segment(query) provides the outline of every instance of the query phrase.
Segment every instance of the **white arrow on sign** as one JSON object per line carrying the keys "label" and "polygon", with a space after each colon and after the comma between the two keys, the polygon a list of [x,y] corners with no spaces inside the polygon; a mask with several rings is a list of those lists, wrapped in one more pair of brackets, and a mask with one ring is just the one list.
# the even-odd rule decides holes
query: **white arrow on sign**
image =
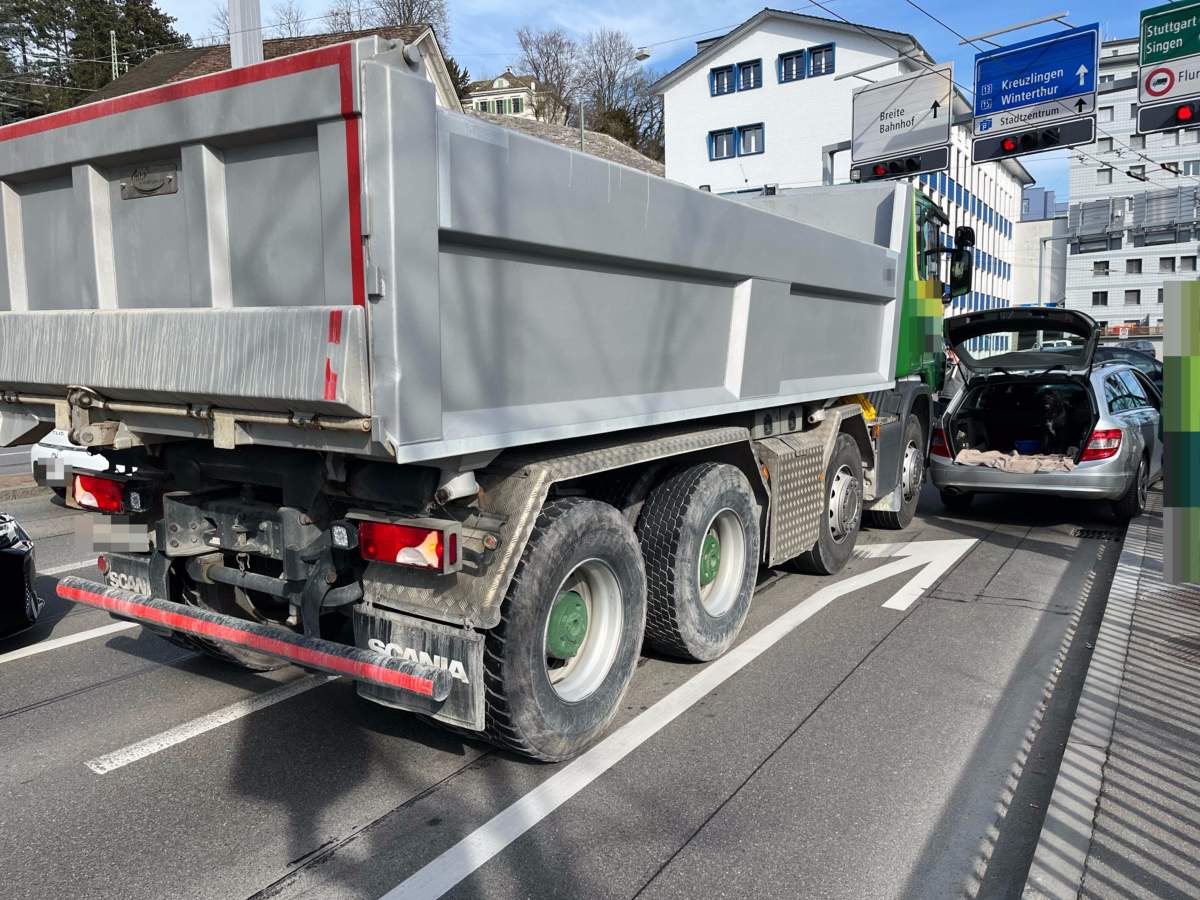
{"label": "white arrow on sign", "polygon": [[579,757],[562,768],[439,855],[383,896],[383,900],[434,900],[441,897],[714,690],[838,598],[861,591],[885,579],[919,567],[925,568],[899,593],[883,605],[889,608],[907,608],[890,605],[900,597],[908,597],[907,606],[977,542],[973,538],[894,544],[861,545],[855,552],[861,558],[901,557],[895,561],[828,584],[749,637]]}
{"label": "white arrow on sign", "polygon": [[1085,85],[1086,76],[1089,71],[1088,67],[1081,63],[1076,73],[1079,78],[1079,84],[1081,87]]}
{"label": "white arrow on sign", "polygon": [[886,577],[916,568],[921,569],[909,582],[882,604],[883,608],[905,611],[941,577],[947,572],[977,543],[977,539],[949,539],[945,540],[857,545],[855,555],[861,558],[882,558],[901,557],[898,562],[873,570],[872,574],[877,574],[888,568],[894,569]]}

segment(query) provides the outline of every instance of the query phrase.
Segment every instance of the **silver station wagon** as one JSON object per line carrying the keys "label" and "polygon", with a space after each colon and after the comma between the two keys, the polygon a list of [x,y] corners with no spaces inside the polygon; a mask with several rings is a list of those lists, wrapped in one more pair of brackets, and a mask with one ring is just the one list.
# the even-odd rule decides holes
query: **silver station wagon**
{"label": "silver station wagon", "polygon": [[930,451],[930,476],[948,509],[964,509],[979,493],[1024,493],[1109,501],[1117,518],[1130,519],[1143,510],[1149,485],[1162,475],[1161,393],[1144,373],[1124,362],[1095,360],[1098,329],[1094,320],[1079,311],[1044,308],[1011,308],[971,313],[944,320],[945,343],[957,354],[965,383],[935,428]]}

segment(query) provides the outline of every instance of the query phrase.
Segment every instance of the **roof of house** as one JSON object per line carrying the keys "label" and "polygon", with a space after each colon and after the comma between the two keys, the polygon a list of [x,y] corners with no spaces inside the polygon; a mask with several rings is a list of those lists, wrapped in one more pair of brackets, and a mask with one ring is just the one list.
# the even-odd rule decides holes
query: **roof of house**
{"label": "roof of house", "polygon": [[808,15],[777,9],[765,8],[725,35],[697,42],[697,53],[666,74],[650,87],[653,92],[660,93],[680,78],[700,67],[716,53],[735,42],[768,19],[778,19],[864,33],[891,47],[899,54],[916,50],[932,63],[933,58],[913,35],[838,19]]}
{"label": "roof of house", "polygon": [[[587,130],[584,136],[583,152],[660,177],[665,175],[665,166],[607,134]],[[484,113],[468,109],[468,114],[542,140],[570,149],[580,150],[580,130],[576,127],[553,124],[529,118]]]}
{"label": "roof of house", "polygon": [[533,76],[527,75],[518,75],[507,69],[506,71],[492,78],[483,79],[469,83],[464,90],[464,95],[493,90],[503,90],[493,87],[494,82],[501,77],[510,82],[510,87],[522,87],[533,88],[535,80]]}
{"label": "roof of house", "polygon": [[[229,44],[164,51],[156,54],[84,99],[88,103],[224,70],[231,67]],[[327,33],[263,40],[263,56],[267,60],[374,35],[390,40],[401,40],[408,44],[418,40],[430,30],[430,26],[419,24],[383,27],[349,32]]]}

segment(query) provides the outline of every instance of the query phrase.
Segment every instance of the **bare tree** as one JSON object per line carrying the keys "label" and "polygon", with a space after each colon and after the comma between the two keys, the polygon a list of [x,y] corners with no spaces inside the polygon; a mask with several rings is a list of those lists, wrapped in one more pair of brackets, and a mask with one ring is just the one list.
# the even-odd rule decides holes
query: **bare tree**
{"label": "bare tree", "polygon": [[629,108],[635,83],[642,70],[635,56],[636,50],[627,34],[619,30],[603,28],[589,33],[581,49],[579,70],[581,88],[593,107],[600,113]]}
{"label": "bare tree", "polygon": [[276,37],[299,37],[306,33],[307,18],[301,5],[295,0],[282,0],[273,5],[272,10],[273,23],[269,26]]}
{"label": "bare tree", "polygon": [[218,40],[229,41],[230,21],[228,3],[223,0],[218,0],[214,3],[210,19],[211,37]]}
{"label": "bare tree", "polygon": [[449,24],[446,0],[377,0],[372,6],[369,16],[372,25],[381,26],[427,24],[431,25],[442,47],[448,49],[449,39]]}
{"label": "bare tree", "polygon": [[363,10],[362,3],[355,0],[334,0],[327,9],[324,18],[326,32],[335,33],[357,31],[369,27],[368,16],[370,10]]}
{"label": "bare tree", "polygon": [[536,82],[535,114],[538,119],[558,123],[565,123],[579,83],[579,45],[563,29],[539,30],[523,27],[516,34],[521,50],[518,66],[523,74],[531,75]]}

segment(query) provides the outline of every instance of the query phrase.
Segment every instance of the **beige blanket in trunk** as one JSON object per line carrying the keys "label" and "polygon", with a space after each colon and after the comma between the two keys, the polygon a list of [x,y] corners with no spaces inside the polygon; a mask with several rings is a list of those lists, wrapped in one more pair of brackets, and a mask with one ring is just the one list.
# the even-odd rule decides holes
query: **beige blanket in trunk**
{"label": "beige blanket in trunk", "polygon": [[1048,454],[1020,455],[1015,449],[1010,455],[999,451],[983,451],[972,449],[963,449],[957,455],[954,462],[965,465],[993,467],[1008,472],[1020,474],[1032,474],[1042,472],[1067,472],[1073,470],[1076,464],[1071,458],[1062,455]]}

